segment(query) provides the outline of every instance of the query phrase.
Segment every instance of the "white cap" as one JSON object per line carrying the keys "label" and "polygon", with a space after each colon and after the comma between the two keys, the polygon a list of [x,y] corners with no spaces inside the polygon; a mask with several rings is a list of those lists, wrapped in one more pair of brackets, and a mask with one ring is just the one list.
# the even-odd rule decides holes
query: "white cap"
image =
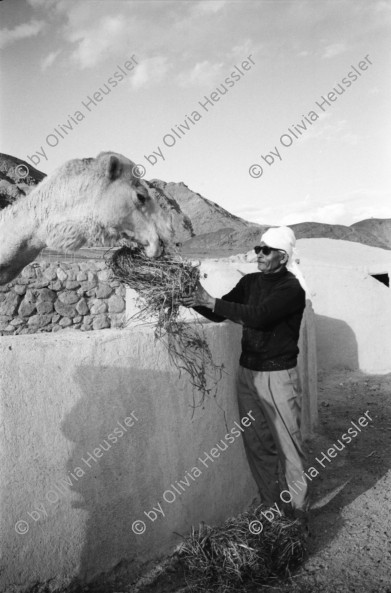
{"label": "white cap", "polygon": [[288,254],[289,258],[286,265],[288,270],[292,272],[296,276],[307,295],[309,295],[309,291],[301,270],[298,265],[299,261],[298,255],[295,247],[296,241],[295,235],[292,229],[286,226],[284,227],[279,227],[271,228],[262,235],[261,240],[262,242],[271,247],[284,250]]}
{"label": "white cap", "polygon": [[295,234],[291,228],[284,226],[280,227],[270,228],[261,236],[261,241],[270,247],[283,250],[288,254],[290,260],[291,260],[296,242]]}

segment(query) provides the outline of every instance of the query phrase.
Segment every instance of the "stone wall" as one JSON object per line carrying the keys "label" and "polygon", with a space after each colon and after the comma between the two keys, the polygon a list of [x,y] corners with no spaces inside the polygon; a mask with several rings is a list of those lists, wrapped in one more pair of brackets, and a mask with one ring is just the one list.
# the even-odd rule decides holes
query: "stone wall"
{"label": "stone wall", "polygon": [[78,263],[61,263],[35,262],[25,267],[18,277],[6,285],[0,287],[0,335],[15,335],[42,332],[55,332],[66,328],[84,331],[122,326],[125,313],[125,287],[118,280],[114,280],[104,261],[89,261]]}

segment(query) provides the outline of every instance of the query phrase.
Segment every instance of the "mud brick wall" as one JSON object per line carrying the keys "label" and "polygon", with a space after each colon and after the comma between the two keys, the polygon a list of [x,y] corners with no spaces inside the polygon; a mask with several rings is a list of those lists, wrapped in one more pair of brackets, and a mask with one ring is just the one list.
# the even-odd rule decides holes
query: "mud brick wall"
{"label": "mud brick wall", "polygon": [[0,335],[15,335],[42,332],[55,332],[64,329],[74,329],[83,331],[103,329],[122,326],[125,314],[125,286],[113,279],[110,270],[106,267],[105,262],[89,260],[81,263],[59,263],[35,262],[27,266],[16,279],[6,285],[0,287]]}

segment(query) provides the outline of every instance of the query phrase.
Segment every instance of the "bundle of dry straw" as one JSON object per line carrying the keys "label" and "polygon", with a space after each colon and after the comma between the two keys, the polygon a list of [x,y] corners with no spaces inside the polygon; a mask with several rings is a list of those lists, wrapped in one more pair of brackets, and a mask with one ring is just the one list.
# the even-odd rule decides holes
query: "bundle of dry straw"
{"label": "bundle of dry straw", "polygon": [[222,375],[223,365],[215,365],[200,322],[196,325],[188,323],[180,319],[180,304],[183,297],[192,294],[200,278],[199,266],[195,266],[176,255],[165,254],[156,259],[149,259],[141,249],[124,246],[109,255],[106,259],[106,263],[116,278],[123,282],[138,293],[138,303],[140,310],[133,318],[149,321],[155,319],[155,337],[161,340],[167,348],[171,360],[180,371],[184,370],[189,374],[192,385],[201,393],[200,401],[193,400],[193,408],[203,404],[205,396],[216,392],[217,383]]}
{"label": "bundle of dry straw", "polygon": [[[282,516],[270,522],[264,519],[260,513],[267,508],[260,507],[227,520],[222,526],[212,527],[202,524],[198,531],[193,530],[180,546],[178,552],[188,571],[188,579],[192,591],[203,593],[207,591],[236,593],[247,590],[248,585],[260,586],[270,584],[279,577],[284,576],[292,569],[303,561],[306,551],[305,540],[301,529],[297,522]],[[262,522],[263,530],[258,534],[253,534],[249,527],[252,521]]]}

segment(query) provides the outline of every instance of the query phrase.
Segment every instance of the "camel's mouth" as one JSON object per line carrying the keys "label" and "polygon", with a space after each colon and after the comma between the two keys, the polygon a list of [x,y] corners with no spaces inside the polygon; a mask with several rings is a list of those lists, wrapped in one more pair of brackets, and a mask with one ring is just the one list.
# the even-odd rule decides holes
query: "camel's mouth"
{"label": "camel's mouth", "polygon": [[134,241],[134,234],[132,231],[126,230],[121,230],[120,234],[120,238],[125,239],[133,239]]}
{"label": "camel's mouth", "polygon": [[164,254],[165,246],[163,240],[159,238],[158,244],[152,244],[147,240],[142,240],[136,239],[135,234],[131,231],[123,230],[120,234],[120,238],[128,243],[130,247],[137,247],[142,249],[148,257],[159,257]]}
{"label": "camel's mouth", "polygon": [[122,230],[119,235],[120,239],[122,239],[141,247],[145,248],[149,245],[149,241],[145,240],[137,239],[134,232],[129,230]]}

